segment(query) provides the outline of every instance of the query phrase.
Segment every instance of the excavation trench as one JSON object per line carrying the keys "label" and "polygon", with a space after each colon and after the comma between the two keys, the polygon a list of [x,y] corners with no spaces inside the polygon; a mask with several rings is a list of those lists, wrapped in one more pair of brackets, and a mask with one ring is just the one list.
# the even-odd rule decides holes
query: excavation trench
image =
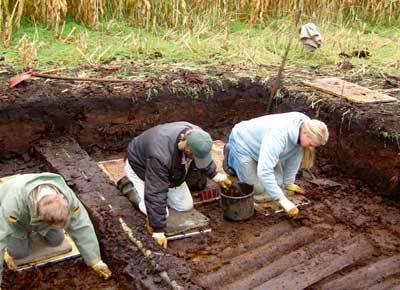
{"label": "excavation trench", "polygon": [[[397,284],[400,278],[400,268],[396,267],[400,250],[400,215],[398,202],[391,200],[399,195],[399,151],[397,135],[400,126],[398,105],[354,105],[305,88],[295,83],[288,84],[274,104],[272,112],[301,111],[328,123],[331,136],[329,143],[318,152],[318,161],[312,173],[318,177],[333,180],[340,185],[335,187],[319,186],[309,182],[307,173],[299,173],[299,183],[307,189],[311,205],[301,211],[301,218],[293,222],[282,215],[266,217],[258,213],[247,221],[231,222],[224,219],[217,201],[195,207],[210,219],[211,233],[203,236],[170,242],[166,251],[157,246],[143,228],[144,219],[114,187],[97,165],[97,161],[123,157],[125,148],[132,137],[157,124],[185,119],[204,128],[216,139],[226,140],[233,125],[239,121],[263,115],[268,101],[269,85],[245,77],[235,82],[207,83],[196,97],[183,93],[174,93],[167,84],[157,84],[157,93],[149,93],[145,85],[125,86],[90,86],[79,88],[54,82],[24,84],[13,90],[2,89],[2,94],[7,96],[0,104],[0,176],[30,172],[50,171],[62,174],[84,204],[92,218],[101,245],[103,258],[112,268],[113,278],[104,282],[88,269],[81,259],[63,262],[49,267],[31,269],[21,273],[5,270],[2,289],[21,289],[25,288],[46,289],[165,289],[169,287],[158,274],[165,270],[171,279],[186,289],[210,288],[215,289],[304,289],[355,289],[354,281],[362,281],[363,285],[384,289]],[[124,220],[144,246],[154,252],[155,268],[129,240],[120,223],[120,217]]]}

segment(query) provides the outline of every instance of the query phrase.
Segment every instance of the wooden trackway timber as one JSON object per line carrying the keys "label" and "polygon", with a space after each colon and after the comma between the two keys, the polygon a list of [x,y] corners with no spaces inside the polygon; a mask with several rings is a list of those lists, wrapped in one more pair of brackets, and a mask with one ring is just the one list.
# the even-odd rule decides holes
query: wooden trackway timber
{"label": "wooden trackway timber", "polygon": [[331,77],[329,78],[324,78],[316,79],[309,81],[303,81],[304,84],[308,86],[329,94],[334,95],[338,97],[344,98],[354,103],[381,103],[394,102],[398,100],[395,98],[380,92],[371,90],[353,83],[348,82],[336,77]]}
{"label": "wooden trackway timber", "polygon": [[[143,218],[138,212],[134,211],[128,200],[119,194],[118,190],[115,186],[111,185],[95,161],[90,158],[74,139],[61,137],[55,140],[43,141],[36,145],[35,149],[48,164],[52,170],[62,175],[68,184],[74,191],[88,211],[96,231],[102,251],[102,258],[110,266],[113,273],[119,280],[119,284],[124,287],[131,288],[136,284],[135,288],[140,288],[162,289],[168,286],[162,283],[149,281],[142,281],[140,277],[145,273],[139,273],[149,268],[154,272],[153,276],[160,276],[166,281],[166,276],[174,285],[178,285],[179,281],[174,282],[178,277],[169,278],[167,272],[155,270],[155,264],[160,269],[168,269],[163,263],[162,256],[156,264],[150,259],[142,259],[138,256],[138,252],[133,250],[127,234],[121,226],[120,219],[124,221],[125,225],[132,229],[136,229],[135,234],[135,239],[140,240],[144,248],[161,250],[143,228]],[[184,262],[176,258],[174,262],[178,265]],[[147,277],[152,275],[146,273]]]}

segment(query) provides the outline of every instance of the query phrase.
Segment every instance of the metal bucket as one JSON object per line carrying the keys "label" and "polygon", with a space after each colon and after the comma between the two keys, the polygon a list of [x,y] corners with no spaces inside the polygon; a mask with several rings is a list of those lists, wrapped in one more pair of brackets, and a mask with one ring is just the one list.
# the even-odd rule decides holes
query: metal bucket
{"label": "metal bucket", "polygon": [[[249,218],[254,215],[254,210],[253,187],[245,183],[237,183],[232,186],[227,192],[221,192],[221,196],[220,203],[223,210],[223,216],[229,220],[238,221],[245,220]],[[237,193],[240,192],[240,196],[237,196],[237,194],[231,194],[235,189]]]}

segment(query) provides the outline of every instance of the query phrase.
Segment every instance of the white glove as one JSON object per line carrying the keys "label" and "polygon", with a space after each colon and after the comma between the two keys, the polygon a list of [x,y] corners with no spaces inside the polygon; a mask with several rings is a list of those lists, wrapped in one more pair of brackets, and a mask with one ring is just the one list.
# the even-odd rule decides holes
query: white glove
{"label": "white glove", "polygon": [[289,217],[294,217],[298,215],[299,211],[297,207],[284,195],[279,199],[279,200],[280,205],[282,206],[286,213]]}
{"label": "white glove", "polygon": [[218,173],[211,179],[214,181],[218,183],[227,179],[229,177],[226,174],[222,173]]}

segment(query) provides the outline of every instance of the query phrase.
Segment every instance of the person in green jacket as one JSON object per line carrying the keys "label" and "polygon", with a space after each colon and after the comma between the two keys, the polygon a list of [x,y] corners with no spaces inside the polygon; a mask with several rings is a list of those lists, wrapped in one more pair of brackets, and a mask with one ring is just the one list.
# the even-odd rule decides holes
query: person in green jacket
{"label": "person in green jacket", "polygon": [[59,246],[64,240],[64,229],[73,239],[86,263],[103,278],[108,279],[112,273],[108,267],[101,259],[98,241],[92,224],[86,210],[74,193],[67,185],[62,176],[51,173],[41,173],[37,174],[22,174],[0,179],[0,286],[1,282],[5,247],[12,258],[22,258],[28,256],[31,252],[31,246],[30,232],[36,232],[43,241],[50,246]]}

